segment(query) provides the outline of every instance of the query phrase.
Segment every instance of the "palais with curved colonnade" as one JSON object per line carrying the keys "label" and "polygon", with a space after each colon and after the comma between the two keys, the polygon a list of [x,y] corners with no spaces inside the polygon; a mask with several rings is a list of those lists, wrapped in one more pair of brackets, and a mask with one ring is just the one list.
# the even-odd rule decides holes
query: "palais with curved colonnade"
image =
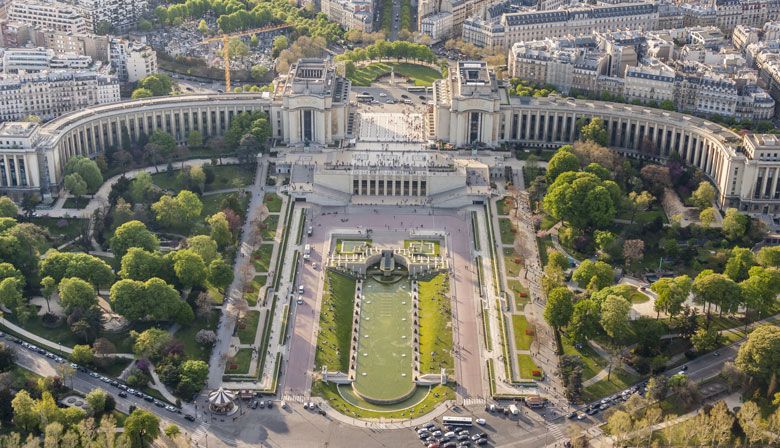
{"label": "palais with curved colonnade", "polygon": [[[576,140],[578,120],[599,117],[606,122],[610,147],[632,156],[661,160],[676,152],[684,161],[702,170],[717,187],[720,207],[735,207],[752,214],[780,218],[780,140],[771,135],[739,135],[722,126],[697,117],[640,106],[557,97],[543,98],[512,97],[483,62],[461,62],[433,86],[433,104],[426,112],[426,129],[430,129],[429,139],[462,148],[489,149],[516,142],[524,147],[556,147]],[[10,122],[0,124],[0,192],[19,198],[24,192],[37,191],[50,196],[61,190],[63,164],[74,155],[93,157],[122,141],[123,134],[133,142],[159,128],[170,133],[183,145],[190,130],[198,130],[207,138],[225,134],[233,117],[242,112],[260,110],[269,114],[273,138],[282,153],[288,155],[286,169],[312,162],[300,153],[321,154],[345,153],[347,159],[361,159],[358,152],[348,148],[355,141],[348,124],[356,106],[349,101],[351,86],[328,61],[305,59],[292,66],[288,74],[277,79],[274,92],[254,94],[187,95],[122,102],[97,106],[65,115],[42,125]],[[462,187],[474,193],[474,178],[492,172],[489,166],[462,170],[463,160],[471,158],[460,153],[443,153],[439,156],[413,160],[419,172],[415,188],[416,196],[441,197]],[[345,179],[333,179],[333,170],[319,177],[327,180],[331,202],[366,194],[372,196],[404,195],[406,184],[371,183],[371,168],[362,163],[352,171],[349,164],[338,166]],[[454,167],[446,173],[453,177],[438,191],[424,178],[441,172],[442,164]],[[383,164],[375,169],[385,172],[393,168]],[[291,194],[306,198],[305,189]],[[314,185],[317,179],[303,179]]]}

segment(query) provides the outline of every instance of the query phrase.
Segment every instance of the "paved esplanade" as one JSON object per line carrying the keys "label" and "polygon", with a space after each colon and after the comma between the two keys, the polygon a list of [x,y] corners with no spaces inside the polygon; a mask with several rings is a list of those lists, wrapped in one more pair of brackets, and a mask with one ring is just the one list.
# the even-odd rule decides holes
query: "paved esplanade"
{"label": "paved esplanade", "polygon": [[415,237],[415,233],[435,232],[439,231],[445,234],[444,248],[450,258],[453,313],[453,336],[456,364],[456,375],[459,396],[466,399],[483,396],[484,392],[479,344],[480,339],[475,294],[476,280],[469,267],[472,263],[470,252],[470,216],[463,212],[441,211],[432,212],[430,208],[392,207],[363,207],[328,209],[313,208],[314,233],[304,242],[311,245],[311,261],[303,265],[300,278],[306,290],[317,293],[305,294],[303,304],[296,307],[285,378],[283,384],[283,396],[308,396],[311,386],[323,283],[322,267],[314,268],[315,263],[320,266],[326,261],[331,245],[331,234],[341,232],[354,233],[372,228],[371,239],[377,247],[403,244],[403,240]]}
{"label": "paved esplanade", "polygon": [[424,122],[423,115],[419,113],[410,113],[406,114],[400,113],[376,112],[359,112],[359,140],[363,142],[375,142],[404,143],[421,142],[425,141],[424,126]]}

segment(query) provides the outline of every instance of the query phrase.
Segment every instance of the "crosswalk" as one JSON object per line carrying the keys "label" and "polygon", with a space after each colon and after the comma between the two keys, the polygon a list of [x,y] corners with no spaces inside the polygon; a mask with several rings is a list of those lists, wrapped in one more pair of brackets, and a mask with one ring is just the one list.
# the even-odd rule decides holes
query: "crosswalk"
{"label": "crosswalk", "polygon": [[463,399],[463,405],[467,407],[469,406],[480,405],[485,405],[487,401],[483,398],[475,397],[477,398],[467,398]]}
{"label": "crosswalk", "polygon": [[562,425],[553,425],[547,424],[547,429],[550,435],[553,439],[557,441],[565,438],[565,436],[562,431]]}
{"label": "crosswalk", "polygon": [[206,439],[208,432],[207,430],[210,424],[207,422],[201,422],[193,431],[191,435],[191,439],[194,446],[198,446],[202,444],[205,446]]}

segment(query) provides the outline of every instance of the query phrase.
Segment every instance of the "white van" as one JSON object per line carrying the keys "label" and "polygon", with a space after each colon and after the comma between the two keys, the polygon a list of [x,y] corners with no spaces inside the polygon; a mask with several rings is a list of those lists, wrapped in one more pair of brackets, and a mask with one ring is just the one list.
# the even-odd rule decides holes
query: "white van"
{"label": "white van", "polygon": [[304,248],[304,253],[303,258],[304,260],[308,260],[310,257],[311,252],[311,248],[310,244],[306,244]]}
{"label": "white van", "polygon": [[298,293],[301,294],[305,293],[304,292],[304,287],[303,285],[299,285],[298,289]]}

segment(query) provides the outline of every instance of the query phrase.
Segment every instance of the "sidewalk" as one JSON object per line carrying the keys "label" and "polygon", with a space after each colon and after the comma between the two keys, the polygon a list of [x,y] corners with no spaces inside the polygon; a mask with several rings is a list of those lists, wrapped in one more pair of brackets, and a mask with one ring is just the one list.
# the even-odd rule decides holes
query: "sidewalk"
{"label": "sidewalk", "polygon": [[423,425],[444,414],[453,406],[457,403],[451,400],[441,403],[438,407],[422,416],[411,419],[398,419],[394,420],[390,419],[368,420],[357,419],[344,415],[330,407],[327,401],[319,398],[312,399],[317,403],[319,407],[326,411],[328,417],[345,424],[360,427],[370,428],[376,430],[393,430],[409,428]]}

